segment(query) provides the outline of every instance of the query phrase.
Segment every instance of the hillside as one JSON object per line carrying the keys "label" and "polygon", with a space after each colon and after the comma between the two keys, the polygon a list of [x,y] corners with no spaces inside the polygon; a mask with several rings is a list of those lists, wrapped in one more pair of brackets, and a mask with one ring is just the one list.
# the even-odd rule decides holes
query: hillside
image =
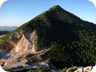
{"label": "hillside", "polygon": [[[2,56],[1,60],[4,61],[4,69],[8,70],[12,68],[16,68],[17,67],[22,66],[26,68],[28,66],[33,68],[36,67],[40,67],[44,68],[44,66],[50,68],[50,66],[54,67],[62,69],[60,68],[75,66],[87,66],[94,65],[96,62],[96,25],[94,24],[83,20],[69,12],[61,8],[61,7],[57,5],[53,7],[39,15],[33,19],[26,23],[21,26],[4,37],[0,39],[1,44],[0,49],[5,52],[0,56]],[[2,60],[3,59],[5,60]]]}
{"label": "hillside", "polygon": [[16,26],[0,26],[0,31],[11,31],[17,28]]}

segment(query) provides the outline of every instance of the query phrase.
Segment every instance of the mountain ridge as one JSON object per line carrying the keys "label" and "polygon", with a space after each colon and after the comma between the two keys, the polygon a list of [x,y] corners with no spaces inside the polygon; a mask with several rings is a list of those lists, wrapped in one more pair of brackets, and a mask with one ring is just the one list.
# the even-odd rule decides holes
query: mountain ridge
{"label": "mountain ridge", "polygon": [[[4,37],[0,39],[1,43],[2,41],[0,48],[1,50],[5,51],[5,53],[2,57],[1,59],[6,59],[6,57],[9,61],[11,59],[13,60],[12,63],[13,65],[14,60],[17,60],[16,62],[18,63],[20,62],[21,63],[23,62],[24,66],[29,65],[29,67],[30,67],[32,63],[36,63],[38,68],[40,64],[43,68],[42,62],[48,60],[48,64],[47,61],[44,65],[47,67],[51,66],[49,64],[50,62],[55,66],[58,68],[70,67],[72,65],[79,66],[83,66],[94,65],[96,61],[96,56],[95,58],[96,51],[95,47],[96,35],[96,26],[95,24],[84,21],[76,16],[67,11],[62,9],[60,6],[57,5],[53,7],[39,15],[33,19],[26,23],[21,26]],[[5,65],[3,66],[7,67],[10,66],[10,61],[8,62],[4,62]],[[33,57],[28,56],[27,58],[23,56],[27,56],[26,53],[32,56]],[[39,60],[41,62],[38,64]],[[41,53],[45,50],[45,52]],[[18,58],[20,61],[18,62]],[[16,66],[18,67],[19,64]],[[38,56],[36,55],[37,53],[38,55]],[[16,57],[16,58],[14,57],[15,55]],[[41,54],[38,54],[39,53]],[[26,64],[27,63],[29,64]]]}

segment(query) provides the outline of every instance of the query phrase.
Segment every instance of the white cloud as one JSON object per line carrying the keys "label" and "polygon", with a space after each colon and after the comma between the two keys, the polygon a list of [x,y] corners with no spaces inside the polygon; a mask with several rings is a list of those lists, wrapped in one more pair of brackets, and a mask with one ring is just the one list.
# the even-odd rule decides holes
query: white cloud
{"label": "white cloud", "polygon": [[94,5],[96,8],[96,0],[88,0],[91,1]]}
{"label": "white cloud", "polygon": [[3,3],[7,1],[8,0],[0,0],[0,7],[1,7]]}

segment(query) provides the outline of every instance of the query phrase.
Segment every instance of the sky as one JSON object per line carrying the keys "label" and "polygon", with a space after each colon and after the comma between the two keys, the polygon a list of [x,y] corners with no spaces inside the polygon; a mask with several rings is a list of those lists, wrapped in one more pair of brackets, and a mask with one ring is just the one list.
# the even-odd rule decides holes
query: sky
{"label": "sky", "polygon": [[47,10],[53,6],[58,5],[59,5],[64,9],[74,14],[84,20],[95,23],[96,25],[96,8],[90,1],[86,0],[9,0],[5,2],[4,2],[1,7],[0,10],[0,26],[19,26],[27,22],[36,16]]}

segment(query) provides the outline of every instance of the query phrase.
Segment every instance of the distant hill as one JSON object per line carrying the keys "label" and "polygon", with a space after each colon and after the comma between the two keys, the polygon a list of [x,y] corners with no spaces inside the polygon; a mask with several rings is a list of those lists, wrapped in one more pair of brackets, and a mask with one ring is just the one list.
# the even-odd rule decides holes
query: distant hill
{"label": "distant hill", "polygon": [[0,26],[0,31],[11,31],[16,29],[18,27],[14,26]]}
{"label": "distant hill", "polygon": [[4,35],[9,33],[9,31],[0,31],[0,35]]}
{"label": "distant hill", "polygon": [[[96,25],[87,21],[85,21],[81,19],[73,14],[61,8],[61,7],[57,5],[44,12],[28,22],[19,27],[7,35],[0,39],[1,43],[0,41],[1,47],[0,45],[1,50],[7,51],[8,55],[5,54],[6,55],[1,57],[3,58],[4,57],[9,58],[8,61],[5,60],[4,68],[12,66],[15,66],[15,68],[19,68],[19,66],[23,66],[23,68],[29,66],[29,68],[31,67],[35,68],[34,67],[40,68],[39,67],[51,68],[55,68],[50,66],[54,66],[59,69],[60,68],[75,66],[88,66],[96,64]],[[9,61],[11,60],[12,62]],[[14,69],[13,67],[12,69]],[[3,54],[4,55],[4,52]],[[12,65],[13,64],[15,65]]]}

